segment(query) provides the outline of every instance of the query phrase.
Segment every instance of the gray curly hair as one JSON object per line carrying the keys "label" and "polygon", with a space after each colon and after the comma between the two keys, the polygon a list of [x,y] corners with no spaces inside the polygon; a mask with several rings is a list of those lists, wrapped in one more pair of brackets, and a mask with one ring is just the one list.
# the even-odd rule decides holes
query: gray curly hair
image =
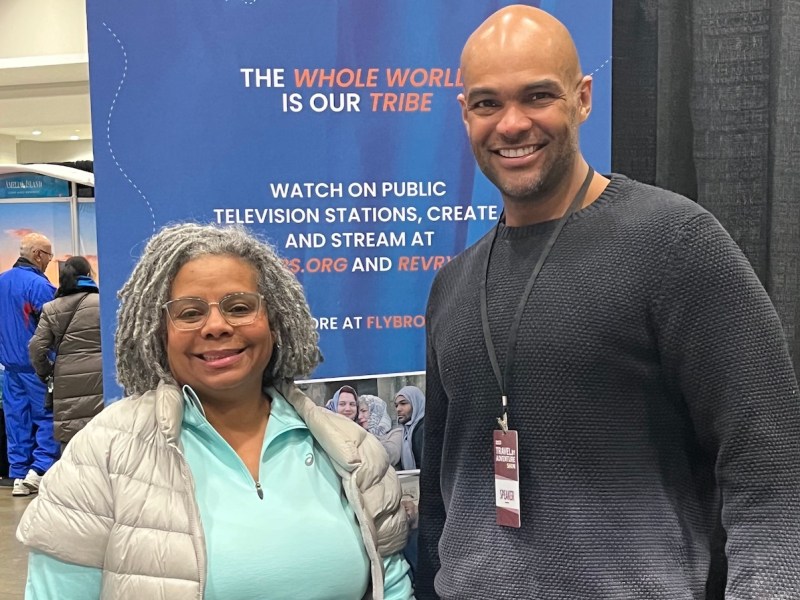
{"label": "gray curly hair", "polygon": [[162,307],[169,299],[172,282],[182,266],[191,260],[206,255],[230,255],[243,259],[255,268],[258,278],[258,290],[265,297],[268,320],[275,335],[275,347],[270,367],[264,375],[265,383],[279,379],[292,379],[309,375],[319,362],[318,337],[302,287],[285,266],[272,245],[258,239],[242,227],[223,227],[188,223],[165,227],[150,239],[132,273],[117,295],[121,302],[117,317],[115,348],[118,380],[128,394],[140,394],[155,388],[160,380],[176,383],[168,367],[165,343],[165,318]]}

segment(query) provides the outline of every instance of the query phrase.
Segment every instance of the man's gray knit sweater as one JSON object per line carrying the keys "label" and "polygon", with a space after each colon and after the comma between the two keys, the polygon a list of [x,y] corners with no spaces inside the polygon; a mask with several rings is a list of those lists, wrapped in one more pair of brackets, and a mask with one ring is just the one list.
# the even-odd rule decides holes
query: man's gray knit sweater
{"label": "man's gray knit sweater", "polygon": [[[428,348],[425,443],[422,466],[420,548],[416,596],[421,599],[651,600],[705,598],[712,532],[720,509],[727,536],[728,578],[726,600],[800,598],[800,398],[781,325],[765,291],[740,250],[711,214],[686,198],[615,175],[599,199],[569,219],[538,278],[524,312],[508,388],[510,428],[518,430],[522,528],[496,526],[492,434],[501,411],[500,390],[489,361],[481,327],[479,293],[492,232],[443,268],[434,281],[428,305]],[[555,224],[550,222],[519,228],[501,227],[493,250],[488,287],[489,323],[502,371],[511,322],[531,270]]]}

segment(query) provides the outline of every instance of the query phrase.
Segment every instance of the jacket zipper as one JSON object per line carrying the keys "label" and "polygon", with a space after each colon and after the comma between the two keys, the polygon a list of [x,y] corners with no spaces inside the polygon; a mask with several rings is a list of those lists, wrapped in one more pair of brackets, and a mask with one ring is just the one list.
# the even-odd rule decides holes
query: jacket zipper
{"label": "jacket zipper", "polygon": [[[259,478],[254,477],[249,470],[240,456],[233,449],[207,421],[201,424],[201,429],[206,430],[206,433],[213,438],[217,438],[217,440],[211,440],[212,444],[219,442],[226,446],[233,453],[241,468],[241,470],[245,477],[249,479],[255,483],[255,489],[259,499],[263,500],[264,496],[263,488],[260,483],[260,463],[259,466]],[[259,462],[262,460],[259,457]]]}

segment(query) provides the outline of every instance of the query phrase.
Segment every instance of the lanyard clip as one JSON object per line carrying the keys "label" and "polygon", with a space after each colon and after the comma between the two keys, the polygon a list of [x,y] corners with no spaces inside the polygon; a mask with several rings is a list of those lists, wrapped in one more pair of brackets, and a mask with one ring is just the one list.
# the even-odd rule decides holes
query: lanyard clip
{"label": "lanyard clip", "polygon": [[509,429],[508,430],[507,414],[505,411],[502,418],[498,418],[496,419],[498,424],[502,430],[504,434],[508,433]]}
{"label": "lanyard clip", "polygon": [[503,412],[502,418],[497,418],[497,422],[504,434],[508,433],[509,429],[508,428],[507,407],[508,403],[507,397],[504,393],[501,397]]}

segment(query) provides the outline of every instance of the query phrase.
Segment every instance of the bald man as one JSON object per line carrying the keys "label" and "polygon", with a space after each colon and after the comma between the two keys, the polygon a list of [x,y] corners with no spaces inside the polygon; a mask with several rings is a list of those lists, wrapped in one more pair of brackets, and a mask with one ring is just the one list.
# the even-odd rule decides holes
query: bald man
{"label": "bald man", "polygon": [[421,478],[418,599],[649,600],[706,598],[717,520],[727,533],[727,599],[796,598],[800,592],[800,396],[780,322],[759,280],[729,235],[708,212],[686,198],[615,175],[595,174],[579,151],[578,131],[591,112],[592,78],[582,73],[574,45],[565,26],[543,11],[527,6],[509,6],[492,15],[470,36],[462,53],[463,93],[459,98],[463,120],[478,166],[501,192],[505,215],[494,229],[437,273],[428,302],[426,427]]}
{"label": "bald man", "polygon": [[3,399],[10,477],[14,479],[12,494],[16,496],[26,496],[38,490],[41,477],[59,456],[60,448],[54,438],[52,411],[45,409],[46,387],[37,376],[29,359],[28,344],[36,329],[43,305],[54,298],[55,289],[44,273],[53,256],[52,245],[48,238],[38,233],[29,233],[20,239],[20,256],[12,268],[0,275],[0,364],[4,364]]}

